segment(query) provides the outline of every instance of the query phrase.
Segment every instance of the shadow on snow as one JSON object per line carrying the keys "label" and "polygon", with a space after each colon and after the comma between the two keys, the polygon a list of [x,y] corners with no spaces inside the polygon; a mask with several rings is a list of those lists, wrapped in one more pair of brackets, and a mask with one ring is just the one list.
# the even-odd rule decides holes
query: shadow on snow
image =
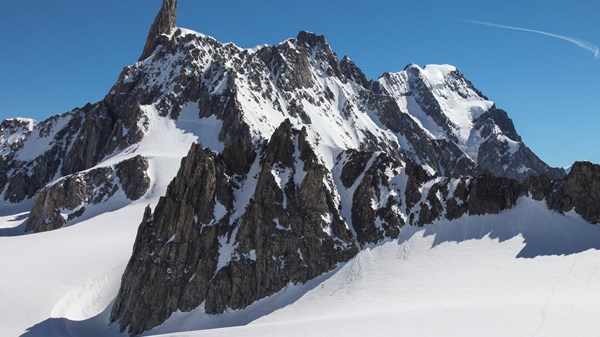
{"label": "shadow on snow", "polygon": [[458,242],[481,239],[487,236],[502,242],[518,236],[522,236],[524,243],[524,248],[518,253],[517,258],[534,258],[538,256],[565,255],[575,254],[591,249],[600,250],[600,225],[592,225],[573,212],[564,215],[548,209],[544,201],[537,201],[526,198],[521,198],[515,207],[496,215],[470,216],[451,221],[445,220],[424,227],[424,236],[435,235],[433,247],[446,242]]}

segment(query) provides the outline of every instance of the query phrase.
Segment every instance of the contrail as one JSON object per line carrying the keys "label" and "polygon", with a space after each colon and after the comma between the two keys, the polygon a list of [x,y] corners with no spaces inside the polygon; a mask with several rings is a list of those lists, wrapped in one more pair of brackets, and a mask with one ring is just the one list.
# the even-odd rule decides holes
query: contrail
{"label": "contrail", "polygon": [[599,47],[593,44],[577,39],[566,36],[555,34],[537,30],[504,25],[497,24],[486,22],[464,19],[463,21],[476,24],[499,28],[506,29],[528,32],[535,33],[560,39],[574,44],[579,47],[584,49],[593,54],[595,60],[600,59],[600,51]]}

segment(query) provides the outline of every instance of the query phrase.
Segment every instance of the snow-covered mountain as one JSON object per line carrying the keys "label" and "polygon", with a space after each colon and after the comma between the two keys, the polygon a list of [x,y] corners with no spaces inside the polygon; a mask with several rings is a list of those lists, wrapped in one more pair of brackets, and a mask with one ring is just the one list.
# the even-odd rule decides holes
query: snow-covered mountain
{"label": "snow-covered mountain", "polygon": [[219,42],[202,34],[173,28],[170,35],[160,35],[160,44],[149,57],[125,69],[108,95],[101,101],[39,123],[21,119],[3,121],[1,145],[3,174],[0,180],[1,196],[6,202],[17,203],[33,198],[36,192],[63,177],[135,155],[148,156],[139,145],[150,141],[156,124],[170,124],[190,137],[178,147],[188,148],[194,140],[217,152],[237,141],[249,149],[267,140],[284,120],[289,120],[295,128],[306,127],[308,137],[324,165],[331,170],[339,153],[352,149],[367,151],[384,151],[400,161],[409,160],[424,166],[429,173],[455,177],[488,171],[497,176],[504,176],[522,180],[531,175],[545,174],[554,179],[563,176],[565,171],[548,167],[524,145],[506,114],[483,96],[453,66],[409,66],[402,72],[385,74],[376,81],[368,81],[357,66],[346,57],[340,61],[321,36],[305,32],[276,46],[263,46],[250,50]]}
{"label": "snow-covered mountain", "polygon": [[[101,101],[39,123],[22,120],[3,121],[0,143],[4,173],[0,180],[1,199],[14,203],[32,198],[39,189],[61,177],[91,168],[113,156],[132,149],[147,136],[147,129],[154,118],[171,118],[178,128],[217,150],[241,138],[249,144],[268,140],[275,129],[287,118],[298,128],[306,125],[312,143],[318,144],[318,152],[330,168],[338,153],[350,148],[362,150],[383,150],[399,158],[429,166],[432,172],[450,176],[488,171],[495,175],[522,179],[530,175],[547,174],[556,179],[565,174],[561,169],[551,169],[534,155],[522,142],[506,113],[498,109],[452,66],[429,65],[422,69],[414,64],[399,73],[387,73],[375,81],[369,81],[355,64],[346,57],[340,61],[322,36],[304,32],[278,45],[244,49],[231,44],[222,44],[208,36],[171,26],[174,21],[167,20],[165,27],[156,24],[148,39],[158,44],[147,58],[125,69],[110,93]],[[205,133],[206,128],[218,133],[218,141]]]}
{"label": "snow-covered mountain", "polygon": [[[347,56],[340,60],[323,37],[306,31],[277,45],[245,49],[175,26],[177,0],[165,0],[151,30],[139,63],[126,67],[104,100],[40,122],[22,118],[5,120],[0,125],[0,184],[1,196],[0,264],[15,276],[0,282],[0,309],[36,307],[24,317],[5,314],[11,335],[30,327],[28,335],[114,335],[181,331],[181,324],[197,329],[255,320],[252,310],[269,313],[291,298],[284,293],[309,292],[311,286],[337,287],[341,278],[370,254],[365,249],[375,249],[393,270],[390,241],[408,249],[406,234],[435,228],[436,240],[456,223],[465,234],[477,231],[463,224],[493,222],[472,239],[481,239],[504,229],[497,223],[509,221],[510,238],[522,235],[533,255],[578,254],[590,248],[598,249],[599,230],[590,223],[600,223],[600,167],[589,163],[575,163],[569,173],[547,166],[522,141],[508,116],[469,82],[455,67],[448,65],[409,66],[371,81]],[[554,234],[564,232],[570,248],[560,249],[560,237],[545,242],[526,228],[550,221],[556,225]],[[9,289],[27,290],[28,285],[48,294],[36,302],[36,296],[17,297]],[[69,260],[73,269],[41,264],[40,259]],[[48,284],[36,287],[22,280],[34,275]],[[32,254],[11,259],[11,252],[24,249]],[[62,249],[46,256],[57,244]],[[532,213],[528,221],[518,218]]]}

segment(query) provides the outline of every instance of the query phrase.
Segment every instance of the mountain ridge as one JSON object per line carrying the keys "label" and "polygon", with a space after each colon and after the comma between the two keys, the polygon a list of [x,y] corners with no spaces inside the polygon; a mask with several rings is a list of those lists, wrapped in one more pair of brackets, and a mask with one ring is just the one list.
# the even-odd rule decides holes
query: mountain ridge
{"label": "mountain ridge", "polygon": [[[418,148],[414,152],[411,159],[417,159],[417,162],[422,161],[438,170],[445,168],[444,166],[448,166],[448,162],[443,165],[435,163],[437,157],[442,157],[446,156],[453,157],[460,156],[460,154],[464,152],[454,147],[454,144],[447,144],[444,138],[452,140],[455,136],[450,131],[447,135],[443,135],[443,132],[438,132],[438,135],[431,137],[427,137],[427,133],[431,135],[431,131],[437,129],[439,130],[440,126],[434,123],[431,123],[431,116],[437,116],[436,119],[443,121],[449,121],[443,114],[440,114],[438,104],[435,104],[435,99],[428,96],[428,100],[433,103],[433,112],[426,114],[419,113],[421,117],[416,117],[403,111],[402,109],[398,110],[398,102],[393,102],[385,101],[386,98],[375,97],[382,95],[377,95],[370,94],[369,101],[363,102],[361,103],[367,108],[379,106],[382,109],[389,109],[383,116],[373,116],[377,119],[383,119],[384,124],[386,124],[384,130],[378,131],[381,135],[377,137],[394,141],[391,135],[384,136],[386,132],[380,133],[386,129],[393,131],[404,131],[400,138],[406,138],[410,131],[419,132],[425,132],[425,135],[420,136],[423,140],[412,139],[408,140],[406,145],[411,145],[402,148]],[[127,124],[128,126],[127,131],[132,131],[125,134],[129,139],[125,139],[121,141],[123,143],[118,145],[118,148],[123,148],[139,141],[142,136],[139,131],[133,131],[136,129],[135,120],[141,118],[139,115],[143,113],[137,112],[133,114],[130,112],[140,108],[135,106],[137,104],[144,103],[144,98],[148,99],[148,93],[143,92],[143,87],[135,88],[131,72],[138,67],[143,67],[144,62],[143,62],[133,67],[126,67],[119,80],[110,92],[101,103],[102,104],[89,105],[81,109],[75,109],[68,114],[77,115],[75,114],[83,115],[81,114],[102,115],[98,110],[104,110],[107,118],[103,118],[110,120],[111,125],[107,125],[104,130],[97,127],[85,132],[85,136],[83,138],[88,139],[98,137],[94,135],[99,132],[106,133],[105,138],[109,139],[116,136],[118,138],[127,138],[127,137],[119,136],[117,132],[124,130],[122,125]],[[306,45],[310,46],[316,43],[316,46],[321,46],[329,51],[323,55],[325,60],[328,71],[332,72],[336,76],[342,76],[341,81],[343,82],[348,79],[342,73],[340,65],[344,67],[345,71],[348,72],[349,78],[355,78],[351,76],[357,76],[358,83],[372,85],[379,87],[385,87],[385,85],[374,85],[378,81],[366,80],[366,78],[359,68],[358,68],[349,64],[347,59],[338,62],[336,57],[326,43],[324,38],[320,39],[317,35],[305,32],[301,32],[299,35],[301,40],[296,39],[302,45]],[[66,157],[80,157],[76,159],[67,160],[75,163],[66,163],[65,167],[61,167],[61,175],[66,175],[91,166],[99,161],[110,152],[117,150],[108,144],[99,144],[95,145],[92,145],[87,148],[86,154],[69,153]],[[34,185],[26,191],[12,191],[15,187],[10,187],[10,180],[14,177],[7,176],[1,181],[3,189],[6,188],[9,190],[4,193],[3,198],[13,202],[18,202],[24,199],[31,198],[34,191],[38,189],[46,183],[50,181],[54,176],[48,175],[39,179],[33,179]],[[306,111],[301,107],[299,105],[298,99],[293,99],[286,103],[284,99],[283,103],[277,99],[269,105],[272,104],[275,111],[279,107],[294,116],[295,114],[300,116],[302,121],[308,121]],[[260,54],[264,57],[271,53],[274,62],[281,57],[279,49],[289,49],[285,46],[291,44],[294,39],[290,39],[274,47],[264,46],[260,48],[252,50],[246,49],[241,49],[243,54]],[[555,178],[562,176],[565,172],[561,173],[557,170],[551,171],[529,151],[525,149],[523,154],[517,149],[520,157],[527,158],[533,156],[535,160],[532,162],[533,168],[532,172],[550,173]],[[491,169],[492,172],[497,175],[503,175],[508,174],[521,179],[526,176],[525,172],[518,172],[519,167],[514,168],[515,172],[504,172],[503,169],[506,169],[510,163],[505,163],[502,165],[498,165],[498,163],[491,163],[486,165],[485,163],[486,169]],[[304,85],[310,85],[310,79],[307,74],[302,75],[301,71],[299,76],[305,76],[297,78],[290,74],[292,80],[299,83],[293,83],[300,86],[301,89]],[[199,40],[204,41],[201,45],[215,46],[216,40],[202,35],[198,35]],[[162,105],[174,105],[171,109],[181,109],[181,104],[175,104],[172,102],[168,102],[168,97],[163,97]],[[183,31],[179,29],[172,34],[177,35],[177,31],[183,32],[179,34],[188,34],[183,36],[188,38],[180,38],[189,42],[191,42],[190,36],[195,36],[189,31]],[[489,144],[491,151],[502,151],[505,145],[495,143],[497,144]],[[138,98],[134,100],[124,101],[118,96],[122,96],[124,92],[128,92],[128,96],[137,96]],[[252,131],[262,133],[262,138],[268,138],[269,132],[260,132],[255,123],[254,127],[251,127]],[[238,49],[232,45],[221,45],[217,43],[216,46],[227,50]],[[177,117],[177,111],[161,111],[161,114],[170,115],[176,119]],[[466,173],[463,171],[473,171],[475,163],[464,164],[470,167],[467,169],[462,169],[460,173]],[[440,142],[450,145],[449,150],[444,151],[440,149]],[[320,89],[330,96],[334,95],[330,87]],[[188,94],[194,87],[188,89],[188,93],[184,93],[192,98],[197,97],[200,93],[196,93],[191,95]],[[10,158],[11,152],[18,152],[5,148],[2,152],[8,152],[8,155],[4,158]],[[70,121],[71,125],[68,127],[71,129],[75,128],[79,124],[74,121]],[[493,134],[495,130],[492,125],[487,128],[492,130],[486,130],[487,134]],[[24,163],[12,163],[8,160],[7,166],[11,165],[16,166],[22,166]],[[512,123],[509,123],[508,131],[510,134],[514,133],[514,127],[512,127]],[[278,83],[282,88],[290,89],[289,84],[283,83]],[[451,130],[451,126],[446,123],[442,123],[446,131]],[[111,150],[107,151],[101,151],[97,149],[103,145]],[[431,126],[431,128],[422,127],[423,121],[428,122]],[[380,78],[380,82],[386,76],[391,76],[392,73],[386,73]],[[49,119],[50,120],[60,118],[66,116],[64,115],[55,116]],[[297,61],[301,61],[300,65],[308,66],[304,63],[308,61],[300,59]],[[88,117],[84,117],[85,120],[94,120],[94,116],[90,116]],[[510,136],[503,140],[510,145],[513,145],[507,142],[511,140]],[[156,90],[162,90],[154,85],[152,90],[156,93]],[[485,121],[481,119],[480,123],[481,127],[484,127]],[[121,110],[122,112],[115,113],[107,110]],[[508,120],[507,116],[499,116],[500,119]],[[277,125],[273,125],[268,128],[273,131]],[[379,129],[371,124],[370,128],[374,130]],[[45,161],[53,161],[53,158],[46,158]],[[527,171],[527,167],[523,167],[520,171]],[[227,83],[222,81],[218,82],[224,86]],[[258,118],[269,118],[266,116],[260,116],[259,114]],[[221,135],[225,138],[232,138],[231,136]],[[54,149],[55,151],[64,152],[65,150]],[[397,97],[400,100],[404,98],[401,95]],[[219,71],[226,71],[227,66]],[[179,36],[176,36],[171,38],[177,40]],[[146,86],[151,86],[153,82],[146,84]],[[231,123],[227,123],[228,128],[232,126]],[[64,138],[72,137],[72,135],[66,135]],[[403,102],[402,104],[406,105],[411,102]],[[477,152],[477,149],[472,149],[471,152]],[[204,115],[210,115],[210,113],[203,112]],[[220,66],[212,65],[210,66],[214,68]],[[238,125],[238,127],[244,128],[244,125]],[[18,175],[20,172],[16,172],[12,175]],[[120,95],[115,95],[116,91],[120,93]],[[131,90],[132,89],[138,92],[129,92]],[[165,35],[160,35],[164,38],[168,37]],[[405,119],[411,117],[412,121]],[[150,97],[155,95],[150,92]],[[414,66],[408,66],[411,68],[417,68]],[[401,76],[401,73],[393,73]],[[133,118],[130,115],[138,115]],[[51,138],[48,142],[48,144],[52,142]],[[515,151],[512,147],[509,151]],[[48,169],[40,169],[42,172]],[[67,130],[56,130],[65,132]],[[405,125],[398,125],[399,122]],[[112,136],[108,133],[115,133]],[[35,168],[28,168],[35,171]],[[353,70],[355,74],[350,74]],[[365,90],[364,86],[363,88],[358,90]],[[306,92],[301,94],[306,96]],[[410,124],[418,124],[416,125],[410,126]],[[230,94],[239,94],[237,92]],[[350,106],[349,108],[354,108],[354,106]],[[272,71],[277,72],[274,68]],[[468,86],[472,87],[469,82]],[[297,98],[303,99],[302,96]],[[52,171],[57,169],[51,168]],[[336,62],[332,62],[332,60],[336,60]],[[342,99],[346,99],[345,95]],[[392,117],[395,113],[396,117]],[[391,120],[391,118],[395,118],[395,120]],[[362,136],[364,139],[364,131]],[[166,90],[168,88],[161,88]],[[451,152],[449,155],[447,151]],[[347,91],[346,94],[350,94]],[[367,93],[363,93],[364,96]],[[474,157],[472,154],[470,157]],[[30,163],[29,166],[33,166]],[[20,171],[18,169],[14,171]],[[130,111],[126,113],[125,111]],[[282,118],[279,122],[283,120]],[[504,125],[505,123],[500,123]]]}

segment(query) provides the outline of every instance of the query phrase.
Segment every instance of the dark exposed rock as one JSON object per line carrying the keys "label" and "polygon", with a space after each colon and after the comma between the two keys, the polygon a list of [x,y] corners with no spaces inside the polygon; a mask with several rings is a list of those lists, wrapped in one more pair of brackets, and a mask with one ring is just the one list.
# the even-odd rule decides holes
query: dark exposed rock
{"label": "dark exposed rock", "polygon": [[21,163],[20,168],[17,172],[7,179],[7,184],[5,196],[8,201],[16,203],[31,197],[53,177],[58,169],[59,162],[55,160],[58,149],[54,148],[28,163]]}
{"label": "dark exposed rock", "polygon": [[373,156],[371,153],[353,150],[347,151],[348,157],[347,162],[343,166],[341,177],[341,180],[345,188],[349,188],[355,183],[358,178],[365,170],[369,161]]}
{"label": "dark exposed rock", "polygon": [[[139,155],[128,160],[121,162],[113,167],[106,167],[98,168],[82,173],[70,175],[49,186],[42,188],[36,193],[33,206],[26,224],[26,231],[41,232],[57,229],[84,214],[87,205],[95,205],[110,199],[121,187],[129,199],[136,200],[142,197],[149,188],[149,179],[146,172],[148,165],[147,160]],[[113,179],[115,175],[119,177],[120,183]]]}
{"label": "dark exposed rock", "polygon": [[[352,224],[356,233],[358,242],[362,244],[378,242],[387,237],[396,237],[400,227],[406,223],[416,225],[425,225],[439,219],[455,219],[468,214],[472,215],[495,214],[513,207],[520,196],[530,196],[537,200],[552,200],[552,191],[565,184],[563,180],[552,182],[547,176],[533,176],[523,182],[507,178],[498,177],[485,173],[473,178],[442,178],[428,175],[422,167],[409,162],[402,164],[393,160],[380,160],[387,155],[379,155],[373,160],[373,154],[352,150],[346,152],[340,179],[346,189],[356,185],[352,201]],[[406,182],[404,191],[400,190],[390,182],[402,169],[404,170]],[[407,217],[407,221],[398,216],[398,210],[403,208]],[[558,190],[562,192],[554,192],[557,200],[563,200],[562,188]],[[554,206],[554,208],[570,210],[573,206]],[[404,198],[390,197],[390,190],[394,196],[404,193]],[[360,182],[354,182],[358,176],[362,176]],[[587,183],[591,184],[593,178],[589,178]],[[586,195],[591,191],[581,192]],[[589,205],[583,209],[591,209]],[[399,229],[390,232],[392,228]]]}
{"label": "dark exposed rock", "polygon": [[548,198],[551,194],[554,188],[554,186],[559,184],[559,182],[554,183],[545,174],[540,176],[532,176],[523,182],[523,189],[526,195],[531,197],[535,200],[543,200]]}
{"label": "dark exposed rock", "polygon": [[411,162],[408,162],[406,166],[407,184],[405,192],[405,197],[407,206],[410,210],[421,198],[420,188],[423,184],[431,178],[427,173],[422,167]]}
{"label": "dark exposed rock", "polygon": [[117,176],[118,176],[121,185],[127,198],[131,200],[139,200],[146,192],[150,186],[150,179],[146,173],[149,166],[147,159],[139,155],[131,159],[123,161],[116,165]]}
{"label": "dark exposed rock", "polygon": [[441,186],[435,183],[429,190],[425,203],[421,207],[419,214],[419,224],[427,224],[431,223],[436,220],[440,217],[443,210],[442,200],[440,200],[439,194]]}
{"label": "dark exposed rock", "polygon": [[160,10],[153,23],[150,29],[144,49],[140,57],[139,62],[147,58],[152,54],[159,43],[159,39],[162,34],[169,34],[176,25],[176,18],[177,0],[164,0]]}
{"label": "dark exposed rock", "polygon": [[348,79],[357,83],[361,85],[365,88],[369,88],[371,84],[370,82],[362,71],[351,59],[346,56],[344,56],[340,63],[340,69],[342,74]]}
{"label": "dark exposed rock", "polygon": [[589,162],[576,162],[572,167],[568,175],[563,179],[555,184],[554,188],[548,199],[548,203],[550,208],[563,212],[574,210],[585,219],[593,223],[600,223],[600,165],[593,164]]}
{"label": "dark exposed rock", "polygon": [[[67,222],[68,218],[61,214],[61,209],[73,210],[84,202],[86,191],[86,184],[80,176],[72,176],[66,178],[51,186],[43,189],[36,193],[35,201],[26,224],[26,231],[31,231],[40,232],[52,230],[62,227]],[[98,174],[108,176],[108,170],[100,170],[93,173],[94,175]],[[109,188],[106,192],[111,195],[115,192]]]}
{"label": "dark exposed rock", "polygon": [[459,178],[457,182],[456,181],[456,186],[452,194],[447,196],[446,205],[446,218],[450,220],[456,219],[462,216],[467,213],[469,204],[467,202],[469,195],[469,191],[468,187],[469,181],[465,178]]}
{"label": "dark exposed rock", "polygon": [[6,138],[0,138],[0,146],[8,148],[10,152],[14,152],[18,150],[23,147],[23,142],[31,133],[33,128],[37,123],[31,120],[14,118],[12,119],[7,119],[1,122],[0,123],[0,134],[4,134]]}
{"label": "dark exposed rock", "polygon": [[[492,126],[497,125],[504,135],[513,140],[519,142],[521,141],[521,137],[518,134],[511,119],[509,118],[507,113],[503,110],[496,108],[494,105],[492,108],[480,116],[475,122],[476,123],[475,127],[478,129],[483,129],[481,136],[484,137],[489,137],[494,131]],[[482,128],[486,126],[485,130]]]}
{"label": "dark exposed rock", "polygon": [[[228,235],[229,219],[233,198],[226,167],[217,155],[199,145],[193,145],[187,157],[183,159],[177,177],[170,183],[165,197],[161,198],[153,214],[148,208],[138,230],[132,257],[123,276],[122,286],[111,315],[112,319],[119,318],[122,327],[130,326],[129,332],[136,334],[158,325],[177,309],[190,310],[201,303],[205,299],[209,282],[215,273],[219,256],[219,235],[224,236]],[[224,208],[228,210],[217,219],[215,208]]]}
{"label": "dark exposed rock", "polygon": [[520,185],[517,181],[506,178],[495,177],[488,174],[484,174],[474,179],[470,185],[470,192],[468,197],[469,213],[473,215],[496,214],[503,210],[508,209],[515,205],[518,198],[521,194],[521,189]]}
{"label": "dark exposed rock", "polygon": [[97,107],[83,112],[87,115],[82,124],[77,126],[81,130],[80,133],[78,146],[75,146],[67,153],[61,170],[63,175],[67,175],[73,173],[92,167],[97,163],[108,141],[111,139],[110,136],[115,125],[115,121],[111,115],[98,113],[98,111],[103,109],[105,105],[101,104]]}
{"label": "dark exposed rock", "polygon": [[447,117],[443,114],[441,107],[422,77],[421,73],[418,67],[409,64],[405,69],[411,84],[412,94],[415,98],[416,101],[423,111],[435,121],[437,125],[441,126],[452,140],[456,140],[456,137],[450,127],[451,124]]}
{"label": "dark exposed rock", "polygon": [[[389,188],[391,183],[389,174],[396,175],[400,173],[397,169],[402,165],[387,155],[383,153],[376,156],[369,168],[365,171],[363,176],[353,195],[352,212],[352,225],[356,233],[357,241],[362,244],[376,243],[382,240],[386,237],[397,237],[404,222],[393,208],[398,204],[399,200],[392,195],[385,195],[381,189],[384,186]],[[377,202],[383,207],[373,207],[373,201]],[[355,157],[361,158],[364,154],[360,155],[355,153]],[[352,161],[344,167],[352,165]]]}
{"label": "dark exposed rock", "polygon": [[[234,173],[225,163],[233,162],[228,156],[250,158],[253,154],[244,152],[241,147],[217,154],[194,144],[187,157],[183,159],[180,170],[153,213],[147,211],[136,238],[133,255],[123,276],[122,286],[112,311],[111,320],[118,320],[122,328],[135,335],[163,322],[176,310],[190,311],[204,302],[206,313],[221,313],[228,308],[239,309],[280,290],[290,283],[302,283],[332,269],[340,262],[346,261],[356,254],[357,249],[354,238],[341,218],[333,194],[333,187],[329,172],[319,161],[307,140],[305,131],[295,131],[287,120],[275,132],[256,159],[260,164],[260,170],[256,176]],[[240,218],[233,218],[233,195],[249,181],[257,179],[252,198]]]}
{"label": "dark exposed rock", "polygon": [[[10,153],[0,156],[0,166],[5,166],[4,177],[0,176],[0,189],[6,188],[4,198],[10,202],[17,203],[34,196],[36,192],[56,177],[67,176],[95,166],[106,156],[141,140],[143,135],[138,126],[138,122],[141,118],[142,114],[139,107],[132,102],[122,103],[125,105],[113,106],[108,95],[104,100],[64,114],[55,116],[36,124],[33,132],[26,135],[25,140],[28,137],[43,138],[42,143],[47,142],[49,147],[40,149],[31,149],[36,145],[29,144],[29,148],[22,151],[37,151],[42,152],[31,160],[23,160],[18,156],[18,152]],[[20,150],[24,141],[18,147],[14,147],[16,152]]]}
{"label": "dark exposed rock", "polygon": [[328,76],[334,76],[338,78],[342,78],[342,75],[340,67],[340,63],[337,56],[333,51],[327,42],[325,36],[312,33],[313,32],[300,31],[297,36],[297,40],[300,46],[305,47],[315,59],[321,63],[322,71],[323,69]]}
{"label": "dark exposed rock", "polygon": [[[261,168],[253,198],[240,222],[235,242],[239,245],[236,251],[243,258],[231,260],[228,267],[216,274],[216,286],[211,288],[206,299],[206,309],[208,313],[221,313],[227,308],[237,309],[245,307],[257,300],[278,291],[290,283],[301,283],[332,269],[337,263],[348,260],[357,250],[352,236],[341,219],[331,193],[332,186],[323,185],[328,175],[327,169],[318,163],[309,144],[304,139],[303,132],[293,131],[287,120],[274,133],[261,158]],[[296,152],[303,165],[299,166],[295,158]],[[242,283],[235,282],[244,279]]]}
{"label": "dark exposed rock", "polygon": [[448,76],[451,80],[446,82],[453,91],[457,92],[460,96],[464,98],[469,97],[461,88],[460,83],[464,83],[466,87],[473,91],[480,97],[488,101],[488,97],[486,96],[480,91],[476,88],[474,86],[469,80],[465,78],[461,72],[457,70],[449,72]]}

